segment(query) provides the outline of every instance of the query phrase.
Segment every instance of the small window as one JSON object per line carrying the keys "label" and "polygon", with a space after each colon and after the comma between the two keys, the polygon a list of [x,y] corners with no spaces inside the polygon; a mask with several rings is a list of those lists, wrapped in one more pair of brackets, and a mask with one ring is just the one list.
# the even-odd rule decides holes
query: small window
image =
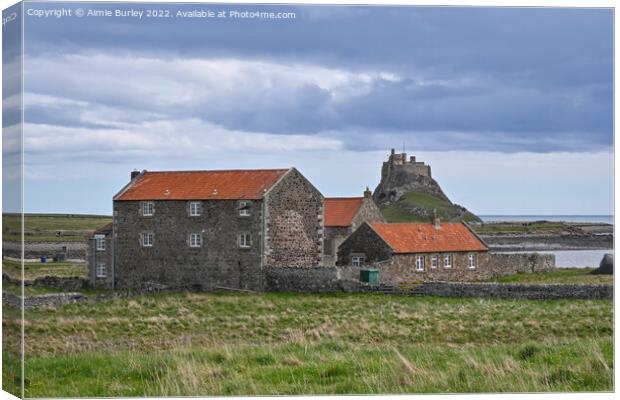
{"label": "small window", "polygon": [[452,267],[452,255],[445,255],[444,258],[444,268],[448,269]]}
{"label": "small window", "polygon": [[147,202],[142,202],[142,215],[145,216],[153,216],[154,214],[154,202],[150,201],[145,201]]}
{"label": "small window", "polygon": [[250,202],[246,201],[240,201],[239,204],[239,216],[245,216],[243,217],[249,216],[251,215],[250,210]]}
{"label": "small window", "polygon": [[477,262],[477,258],[476,254],[469,254],[468,257],[468,268],[471,269],[475,269],[476,267]]}
{"label": "small window", "polygon": [[201,214],[201,202],[190,202],[189,205],[190,206],[189,211],[189,215],[192,216],[200,216]]}
{"label": "small window", "polygon": [[96,250],[99,251],[104,251],[106,250],[105,235],[99,235],[99,234],[94,236],[96,245]]}
{"label": "small window", "polygon": [[106,263],[98,262],[96,265],[96,277],[99,278],[105,278],[107,275]]}
{"label": "small window", "polygon": [[424,271],[424,256],[416,256],[415,264],[416,266],[416,271]]}
{"label": "small window", "polygon": [[153,246],[154,238],[154,234],[151,232],[144,232],[146,233],[142,233],[142,246],[145,247],[151,247]]}
{"label": "small window", "polygon": [[352,256],[351,261],[352,266],[360,267],[364,264],[365,258],[364,256]]}
{"label": "small window", "polygon": [[189,239],[189,246],[195,248],[201,247],[202,245],[202,235],[199,233],[191,233]]}
{"label": "small window", "polygon": [[240,233],[238,237],[239,248],[249,248],[252,246],[252,242],[250,233]]}
{"label": "small window", "polygon": [[436,268],[438,267],[438,256],[436,255],[432,255],[431,258],[431,268],[435,269]]}

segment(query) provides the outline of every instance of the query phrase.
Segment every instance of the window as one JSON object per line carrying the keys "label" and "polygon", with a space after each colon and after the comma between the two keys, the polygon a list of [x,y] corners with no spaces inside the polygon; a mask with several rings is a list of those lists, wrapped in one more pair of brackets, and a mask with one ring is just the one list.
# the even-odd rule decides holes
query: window
{"label": "window", "polygon": [[189,211],[189,215],[192,216],[200,216],[201,214],[201,202],[190,202],[189,204],[190,206]]}
{"label": "window", "polygon": [[471,269],[475,269],[476,267],[477,259],[476,254],[469,254],[468,257],[468,268]]}
{"label": "window", "polygon": [[106,247],[105,239],[105,235],[98,234],[94,236],[96,245],[96,250],[99,251],[105,251]]}
{"label": "window", "polygon": [[189,246],[192,247],[196,248],[201,247],[202,243],[202,237],[200,233],[191,233],[189,239]]}
{"label": "window", "polygon": [[424,256],[416,256],[415,264],[416,266],[416,271],[424,271]]}
{"label": "window", "polygon": [[436,268],[438,267],[438,256],[436,255],[432,255],[431,258],[431,268],[435,269]]}
{"label": "window", "polygon": [[251,215],[250,210],[250,202],[246,201],[240,201],[239,204],[239,216],[249,216]]}
{"label": "window", "polygon": [[101,262],[98,262],[96,265],[96,277],[99,278],[105,278],[107,275],[106,264]]}
{"label": "window", "polygon": [[452,267],[452,255],[445,255],[444,258],[444,268],[448,269]]}
{"label": "window", "polygon": [[240,233],[238,237],[239,248],[249,248],[252,246],[252,242],[250,233]]}
{"label": "window", "polygon": [[142,246],[145,247],[152,247],[153,245],[154,234],[151,232],[146,232],[142,233]]}
{"label": "window", "polygon": [[145,201],[147,202],[142,202],[142,215],[145,216],[153,216],[154,214],[154,202],[150,201]]}
{"label": "window", "polygon": [[363,264],[365,260],[365,257],[363,256],[352,256],[351,258],[351,262],[352,266],[361,267]]}

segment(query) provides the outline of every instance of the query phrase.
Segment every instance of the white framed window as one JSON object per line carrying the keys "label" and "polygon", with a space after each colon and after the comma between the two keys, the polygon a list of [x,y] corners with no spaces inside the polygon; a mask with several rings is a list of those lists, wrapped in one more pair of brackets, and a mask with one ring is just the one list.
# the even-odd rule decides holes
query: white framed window
{"label": "white framed window", "polygon": [[99,234],[98,234],[94,236],[96,246],[95,246],[97,251],[104,251],[106,250],[105,235]]}
{"label": "white framed window", "polygon": [[238,243],[240,248],[249,248],[252,246],[252,242],[251,235],[250,233],[242,233],[238,235]]}
{"label": "white framed window", "polygon": [[360,267],[364,264],[365,258],[364,256],[352,256],[351,259],[351,265],[353,266]]}
{"label": "white framed window", "polygon": [[97,262],[96,265],[96,277],[99,278],[104,278],[108,275],[107,274],[106,264],[102,262]]}
{"label": "white framed window", "polygon": [[152,201],[145,201],[143,202],[142,203],[142,216],[153,216],[154,214],[154,202]]}
{"label": "white framed window", "polygon": [[201,247],[202,245],[202,235],[199,233],[191,233],[189,237],[189,246],[195,248]]}
{"label": "white framed window", "polygon": [[436,255],[432,255],[431,258],[431,267],[432,269],[436,269],[438,266],[438,256]]}
{"label": "white framed window", "polygon": [[418,257],[417,255],[415,261],[416,271],[424,271],[425,263],[425,261],[424,256],[420,255]]}
{"label": "white framed window", "polygon": [[201,214],[201,202],[195,201],[193,201],[189,203],[189,215],[192,216],[200,216]]}
{"label": "white framed window", "polygon": [[452,255],[450,254],[444,256],[444,269],[445,267],[447,269],[452,268]]}
{"label": "white framed window", "polygon": [[250,202],[246,201],[240,201],[239,204],[239,216],[243,216],[246,217],[251,215],[250,210]]}
{"label": "white framed window", "polygon": [[154,234],[151,232],[143,232],[141,236],[142,236],[142,240],[141,240],[143,248],[144,247],[151,247],[153,246],[154,238]]}
{"label": "white framed window", "polygon": [[477,255],[475,254],[469,254],[468,257],[468,268],[470,269],[474,269],[476,268],[477,260]]}

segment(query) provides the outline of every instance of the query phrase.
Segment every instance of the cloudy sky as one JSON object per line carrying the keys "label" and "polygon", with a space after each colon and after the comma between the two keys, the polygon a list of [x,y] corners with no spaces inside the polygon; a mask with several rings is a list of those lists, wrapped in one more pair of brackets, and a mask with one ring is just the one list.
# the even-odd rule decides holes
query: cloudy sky
{"label": "cloudy sky", "polygon": [[[365,186],[378,185],[381,162],[394,146],[432,164],[434,176],[452,200],[479,214],[611,214],[613,209],[612,10],[602,9],[465,8],[313,6],[158,5],[170,11],[172,18],[88,17],[25,17],[25,209],[30,212],[111,213],[111,196],[127,182],[131,170],[272,168],[295,166],[327,196],[360,196]],[[295,19],[180,18],[176,12],[194,10],[295,12]],[[85,10],[147,10],[146,4],[79,4]],[[63,3],[26,3],[25,10],[61,9]],[[79,5],[63,4],[74,11]]]}

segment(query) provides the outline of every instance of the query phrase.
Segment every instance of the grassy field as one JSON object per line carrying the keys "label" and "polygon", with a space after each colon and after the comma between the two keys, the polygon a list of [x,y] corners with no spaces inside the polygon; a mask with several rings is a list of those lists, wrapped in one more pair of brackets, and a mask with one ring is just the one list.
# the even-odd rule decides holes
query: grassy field
{"label": "grassy field", "polygon": [[[42,214],[26,214],[24,218],[24,238],[26,242],[54,242],[83,241],[86,235],[110,222],[112,217],[103,216],[81,215],[53,214],[48,215]],[[15,214],[3,214],[2,226],[3,236],[3,240],[14,241],[20,241],[21,223],[21,219],[19,215]],[[62,236],[57,236],[57,232],[62,232]]]}
{"label": "grassy field", "polygon": [[[414,214],[410,211],[413,208],[424,209],[430,217],[434,209],[439,217],[445,221],[452,220],[455,215],[459,215],[460,213],[457,207],[446,201],[426,193],[418,192],[410,192],[405,194],[395,203],[381,209],[383,215],[388,222],[410,222],[429,221],[429,217],[425,217]],[[472,214],[468,212],[463,216],[465,221],[475,220],[477,218]]]}
{"label": "grassy field", "polygon": [[[25,279],[29,280],[44,276],[77,277],[84,277],[86,274],[86,263],[52,262],[43,263],[35,262],[26,262],[24,265],[24,275]],[[2,272],[14,278],[21,278],[21,265],[19,262],[8,260],[2,260]]]}
{"label": "grassy field", "polygon": [[[25,312],[26,352],[26,396],[38,397],[284,394],[548,391],[609,391],[613,389],[612,302],[608,300],[562,300],[544,301],[460,299],[361,294],[299,295],[272,293],[252,295],[226,294],[184,294],[150,295],[101,303],[69,305],[57,310],[29,310]],[[5,352],[3,375],[6,388],[14,390],[10,367],[17,365],[18,359],[12,352]],[[20,311],[4,308],[3,325],[10,330],[16,328],[13,314]],[[15,348],[11,336],[3,338],[6,349]]]}
{"label": "grassy field", "polygon": [[492,279],[488,281],[503,283],[522,283],[545,284],[614,284],[613,275],[592,275],[591,272],[596,268],[560,268],[553,272],[521,273]]}

